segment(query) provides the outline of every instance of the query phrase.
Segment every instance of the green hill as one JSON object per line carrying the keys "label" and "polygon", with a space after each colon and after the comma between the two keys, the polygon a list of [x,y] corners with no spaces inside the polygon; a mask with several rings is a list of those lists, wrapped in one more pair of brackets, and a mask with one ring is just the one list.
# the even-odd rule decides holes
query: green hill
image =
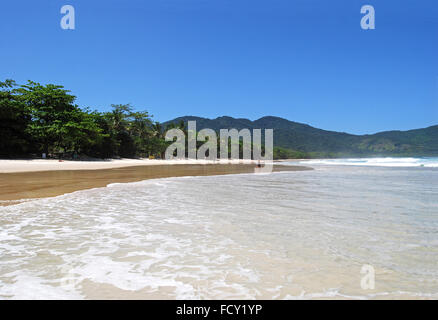
{"label": "green hill", "polygon": [[274,146],[280,151],[284,153],[282,157],[337,157],[356,156],[360,157],[371,156],[438,156],[438,126],[433,126],[428,128],[405,131],[390,131],[369,135],[355,135],[346,133],[322,130],[308,125],[287,120],[279,117],[267,116],[254,121],[246,119],[237,119],[227,116],[212,119],[190,116],[184,116],[164,123],[164,127],[169,124],[197,120],[197,131],[207,127],[214,130],[235,128],[239,130],[243,128],[253,129],[257,128],[264,129],[274,128]]}

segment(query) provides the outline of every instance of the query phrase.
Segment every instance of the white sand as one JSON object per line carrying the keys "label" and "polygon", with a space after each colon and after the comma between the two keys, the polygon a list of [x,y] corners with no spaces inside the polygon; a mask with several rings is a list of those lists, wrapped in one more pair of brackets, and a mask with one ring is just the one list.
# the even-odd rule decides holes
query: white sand
{"label": "white sand", "polygon": [[69,161],[65,160],[61,162],[57,160],[49,160],[37,159],[35,160],[0,160],[0,173],[25,172],[50,171],[61,170],[92,170],[118,168],[132,166],[155,165],[195,164],[246,164],[255,163],[255,161],[247,160],[219,160],[215,161],[201,160],[161,160],[139,159],[101,160],[103,161]]}

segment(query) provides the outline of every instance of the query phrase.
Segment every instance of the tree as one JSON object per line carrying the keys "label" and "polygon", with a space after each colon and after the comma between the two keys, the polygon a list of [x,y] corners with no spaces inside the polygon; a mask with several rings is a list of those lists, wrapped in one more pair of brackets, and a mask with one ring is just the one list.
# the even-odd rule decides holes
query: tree
{"label": "tree", "polygon": [[165,139],[165,133],[163,129],[161,124],[159,122],[155,122],[152,126],[153,131],[149,146],[149,154],[155,156],[162,158],[164,158],[165,151],[167,147],[170,143],[166,142]]}
{"label": "tree", "polygon": [[131,157],[135,156],[135,149],[134,142],[132,138],[129,133],[129,118],[132,111],[132,107],[128,104],[124,105],[120,104],[114,105],[113,103],[112,107],[112,111],[105,114],[105,117],[108,122],[109,128],[109,133],[113,144],[114,150],[114,154],[123,157]]}
{"label": "tree", "polygon": [[143,156],[149,154],[149,147],[154,135],[152,120],[148,112],[134,112],[132,107],[128,104],[118,104],[112,106],[113,111],[103,114],[108,124],[109,133],[115,153],[114,154],[124,157]]}
{"label": "tree", "polygon": [[71,123],[72,119],[80,112],[79,108],[73,104],[76,97],[69,94],[70,91],[64,89],[64,87],[51,84],[44,86],[29,80],[27,85],[23,85],[15,91],[20,94],[19,100],[25,104],[31,115],[31,122],[26,130],[40,146],[42,151],[48,154],[50,152],[59,152],[61,147],[65,147],[64,141],[66,137],[65,135],[68,130],[65,126],[67,123]]}
{"label": "tree", "polygon": [[76,106],[74,110],[69,114],[67,123],[65,123],[61,129],[64,137],[61,142],[60,145],[64,151],[71,151],[76,153],[80,153],[92,150],[93,147],[100,144],[106,135],[102,134],[103,131],[96,120],[96,114],[90,112],[89,110],[83,111]]}
{"label": "tree", "polygon": [[21,155],[33,151],[31,149],[30,136],[26,133],[26,129],[31,120],[30,114],[17,95],[14,88],[16,85],[15,81],[11,80],[7,80],[0,83],[0,156],[12,156]]}
{"label": "tree", "polygon": [[132,119],[130,123],[129,130],[131,136],[133,140],[137,155],[141,156],[145,156],[149,153],[148,147],[151,141],[153,135],[152,122],[148,112],[131,112],[130,117]]}

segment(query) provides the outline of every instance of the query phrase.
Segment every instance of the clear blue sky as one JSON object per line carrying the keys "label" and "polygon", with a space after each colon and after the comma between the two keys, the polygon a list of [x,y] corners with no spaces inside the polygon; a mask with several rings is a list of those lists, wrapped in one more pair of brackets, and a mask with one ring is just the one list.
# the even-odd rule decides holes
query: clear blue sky
{"label": "clear blue sky", "polygon": [[[108,111],[110,104],[130,103],[140,110],[148,110],[156,120],[163,121],[184,115],[215,117],[225,115],[255,119],[267,115],[275,115],[325,129],[358,133],[369,133],[392,129],[410,129],[438,124],[438,2],[434,0],[318,0],[78,0],[3,0],[0,11],[1,48],[0,53],[0,79],[11,78],[22,84],[28,79],[43,83],[62,84],[76,95],[78,105]],[[376,30],[363,31],[360,26],[360,7],[366,4],[374,5],[376,12]],[[76,30],[62,30],[60,8],[67,3],[76,8]]]}

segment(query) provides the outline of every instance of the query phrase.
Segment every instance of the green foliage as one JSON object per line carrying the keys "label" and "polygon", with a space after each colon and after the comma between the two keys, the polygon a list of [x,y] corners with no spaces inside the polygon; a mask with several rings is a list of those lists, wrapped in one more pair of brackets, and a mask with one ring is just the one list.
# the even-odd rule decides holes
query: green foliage
{"label": "green foliage", "polygon": [[18,100],[24,104],[24,109],[29,112],[32,120],[27,127],[26,131],[35,141],[43,152],[58,152],[72,144],[76,138],[78,128],[74,128],[79,116],[81,112],[79,108],[73,104],[75,97],[69,94],[69,90],[64,90],[62,86],[48,85],[44,86],[28,80],[28,84],[22,86],[16,90]]}
{"label": "green foliage", "polygon": [[355,135],[318,129],[307,125],[272,116],[264,117],[254,121],[246,119],[237,119],[229,117],[221,117],[212,119],[188,116],[174,119],[164,124],[184,122],[196,120],[197,129],[210,128],[218,132],[221,129],[229,129],[233,128],[240,130],[244,128],[253,129],[274,129],[274,158],[325,158],[348,157],[395,156],[438,156],[438,126],[408,131],[392,131],[379,133],[371,135]]}
{"label": "green foliage", "polygon": [[32,151],[31,149],[32,143],[30,136],[27,134],[26,129],[32,119],[29,111],[15,93],[16,83],[12,80],[7,80],[4,82],[0,82],[0,156],[6,157],[11,156],[20,156]]}
{"label": "green foliage", "polygon": [[305,159],[310,158],[310,154],[304,152],[298,151],[296,151],[280,147],[274,147],[274,159]]}
{"label": "green foliage", "polygon": [[67,156],[80,155],[104,158],[113,157],[132,157],[162,154],[165,144],[161,130],[157,133],[156,128],[147,112],[134,112],[130,105],[112,105],[112,111],[104,113],[79,108],[74,102],[76,98],[61,86],[51,84],[45,85],[30,81],[25,85],[16,88],[16,83],[10,79],[0,83],[0,156],[5,157],[45,153],[54,156]]}

